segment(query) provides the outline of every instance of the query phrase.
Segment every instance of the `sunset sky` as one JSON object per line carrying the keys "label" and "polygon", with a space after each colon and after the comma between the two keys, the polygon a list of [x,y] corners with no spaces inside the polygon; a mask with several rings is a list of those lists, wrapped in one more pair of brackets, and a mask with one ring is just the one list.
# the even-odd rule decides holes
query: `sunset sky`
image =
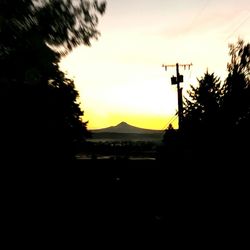
{"label": "sunset sky", "polygon": [[[93,40],[91,47],[80,46],[61,61],[61,67],[75,82],[76,87],[80,95],[81,106],[84,111],[84,121],[89,121],[88,128],[91,129],[112,126],[124,121],[132,125],[152,129],[165,129],[177,110],[177,97],[176,86],[171,85],[170,77],[176,73],[175,68],[171,68],[166,72],[161,66],[162,64],[193,63],[191,70],[180,69],[180,73],[184,75],[184,81],[182,85],[185,91],[192,84],[196,84],[196,78],[202,76],[207,69],[224,79],[226,74],[226,65],[229,60],[228,53],[228,43],[237,41],[239,37],[250,43],[250,0],[134,0],[107,0],[107,6],[106,13],[100,19],[98,30],[102,33],[97,42]],[[177,118],[173,124],[177,127]]]}

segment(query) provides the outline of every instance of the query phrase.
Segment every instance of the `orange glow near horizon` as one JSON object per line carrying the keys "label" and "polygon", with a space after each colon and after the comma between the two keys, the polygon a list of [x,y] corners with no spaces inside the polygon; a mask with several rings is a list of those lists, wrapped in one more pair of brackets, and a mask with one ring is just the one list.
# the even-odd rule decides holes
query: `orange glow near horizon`
{"label": "orange glow near horizon", "polygon": [[[164,71],[161,64],[193,63],[191,71],[180,69],[180,74],[184,75],[182,86],[184,90],[184,96],[191,84],[196,84],[196,78],[200,78],[206,71],[213,72],[223,81],[226,75],[226,66],[229,59],[228,52],[228,43],[237,41],[239,36],[249,43],[250,9],[249,0],[224,0],[218,1],[206,0],[202,1],[194,0],[187,1],[177,0],[172,2],[160,0],[129,0],[125,1],[117,0],[108,0],[106,13],[100,20],[100,24],[98,28],[102,34],[98,41],[93,41],[91,47],[80,46],[74,50],[67,56],[61,60],[60,67],[73,80],[80,95],[80,101],[84,114],[83,121],[89,121],[88,128],[93,129],[102,128],[116,125],[123,121],[135,126],[151,129],[165,129],[177,111],[177,95],[176,86],[171,85],[171,76],[176,74],[174,68]],[[178,119],[174,120],[173,127],[178,128]]]}

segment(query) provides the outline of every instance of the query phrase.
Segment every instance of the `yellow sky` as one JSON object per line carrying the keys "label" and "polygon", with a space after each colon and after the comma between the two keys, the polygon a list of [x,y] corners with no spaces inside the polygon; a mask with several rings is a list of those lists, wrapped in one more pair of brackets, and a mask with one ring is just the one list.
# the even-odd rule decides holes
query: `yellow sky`
{"label": "yellow sky", "polygon": [[[218,1],[212,0],[178,0],[174,1],[166,0],[107,0],[107,9],[105,15],[101,18],[98,28],[102,34],[98,41],[93,41],[91,47],[80,46],[61,61],[61,67],[75,82],[76,87],[79,92],[81,105],[84,112],[84,119],[89,121],[88,128],[91,129],[112,126],[124,121],[135,126],[154,129],[165,129],[177,110],[177,99],[176,86],[171,86],[170,77],[175,74],[175,68],[170,69],[166,72],[160,65],[164,64],[187,63],[193,62],[193,66],[190,71],[180,69],[180,73],[184,75],[184,81],[183,86],[184,90],[196,82],[196,77],[201,77],[207,69],[224,79],[226,72],[226,64],[228,60],[228,42],[236,42],[239,36],[249,43],[250,39],[249,29],[250,25],[250,0],[222,0]],[[173,123],[177,126],[177,118]]]}

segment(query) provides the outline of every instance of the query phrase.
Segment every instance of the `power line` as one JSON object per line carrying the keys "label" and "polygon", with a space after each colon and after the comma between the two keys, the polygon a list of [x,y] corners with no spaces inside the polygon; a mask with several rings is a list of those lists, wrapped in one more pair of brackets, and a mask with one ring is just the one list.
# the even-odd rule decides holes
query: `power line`
{"label": "power line", "polygon": [[177,113],[174,118],[174,119],[171,120],[167,125],[167,127],[172,123],[178,118],[178,114],[177,116],[178,112],[177,111]]}
{"label": "power line", "polygon": [[178,115],[178,111],[167,123],[168,124],[164,125],[164,127],[160,130],[162,130],[162,134],[164,134],[166,129],[167,129],[169,125],[173,123],[178,117],[177,113]]}
{"label": "power line", "polygon": [[191,21],[190,26],[189,24],[189,29],[191,28],[198,19],[204,12],[205,10],[208,6],[211,1],[212,0],[206,0],[205,2],[201,7],[201,8],[193,18]]}
{"label": "power line", "polygon": [[[208,6],[212,0],[207,0],[200,6],[202,7],[198,9],[198,10],[193,17],[190,17],[190,22],[186,22],[186,25],[184,25],[185,34],[186,36],[190,34],[193,30],[192,27],[193,29],[194,24],[198,23],[197,22],[205,11]],[[179,36],[181,35],[183,34],[179,34]]]}
{"label": "power line", "polygon": [[247,21],[248,21],[249,17],[250,19],[250,14],[246,17],[247,18],[243,20],[236,28],[226,39],[226,41],[232,36],[233,36],[238,29]]}
{"label": "power line", "polygon": [[167,126],[171,124],[172,122],[173,124],[174,119],[175,121],[177,117],[178,119],[178,111],[177,111],[174,116],[170,119],[167,125]]}
{"label": "power line", "polygon": [[166,125],[164,125],[164,127],[160,130],[164,130],[167,129],[168,126],[175,121],[178,117],[178,112],[176,112],[174,116],[171,117],[169,121],[168,121]]}

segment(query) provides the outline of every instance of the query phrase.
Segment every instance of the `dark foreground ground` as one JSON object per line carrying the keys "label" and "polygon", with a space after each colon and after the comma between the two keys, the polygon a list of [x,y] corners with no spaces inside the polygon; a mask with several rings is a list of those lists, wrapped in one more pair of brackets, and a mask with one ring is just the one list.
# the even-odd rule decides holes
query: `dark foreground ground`
{"label": "dark foreground ground", "polygon": [[235,246],[240,247],[249,236],[249,185],[246,174],[238,168],[220,167],[211,165],[195,166],[186,166],[176,164],[176,162],[160,164],[153,161],[76,161],[69,166],[39,167],[12,167],[6,172],[1,175],[2,191],[2,212],[1,212],[3,235],[10,247],[14,244],[20,246],[30,247],[34,249],[38,247],[51,248],[63,247],[67,249],[83,248],[90,249],[111,248],[119,249],[124,247],[141,249],[146,247],[150,249],[189,247],[195,248]]}

